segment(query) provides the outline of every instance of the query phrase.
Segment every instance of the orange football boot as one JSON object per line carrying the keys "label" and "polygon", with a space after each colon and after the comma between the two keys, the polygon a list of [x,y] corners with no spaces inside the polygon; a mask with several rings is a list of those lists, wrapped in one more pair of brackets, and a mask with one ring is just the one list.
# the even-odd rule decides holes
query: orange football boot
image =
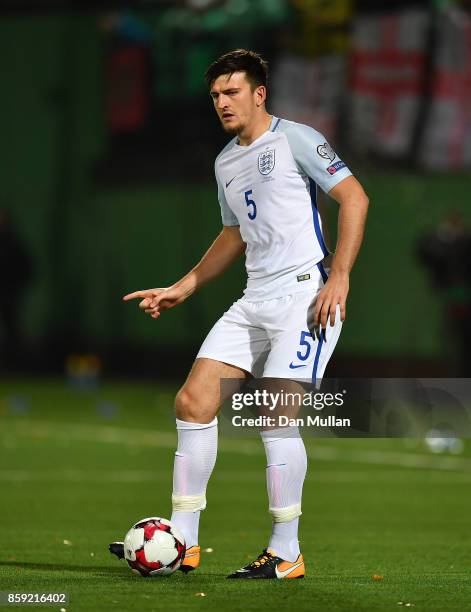
{"label": "orange football boot", "polygon": [[293,563],[282,559],[269,550],[265,549],[254,561],[226,577],[232,579],[287,579],[304,578],[305,574],[305,567],[303,557],[301,553]]}
{"label": "orange football boot", "polygon": [[179,568],[182,571],[186,574],[191,571],[195,570],[200,564],[200,546],[195,545],[186,550],[185,556]]}

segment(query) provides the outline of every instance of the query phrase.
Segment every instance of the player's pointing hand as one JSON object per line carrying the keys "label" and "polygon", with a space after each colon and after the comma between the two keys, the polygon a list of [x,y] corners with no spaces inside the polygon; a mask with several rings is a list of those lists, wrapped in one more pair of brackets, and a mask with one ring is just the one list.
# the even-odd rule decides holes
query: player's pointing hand
{"label": "player's pointing hand", "polygon": [[[139,304],[139,308],[149,314],[153,314],[152,313],[150,306],[154,299],[158,297],[162,292],[166,291],[166,288],[155,288],[151,289],[136,291],[128,294],[123,297],[123,301],[129,301],[135,299],[141,299]],[[158,315],[155,317],[156,319]]]}
{"label": "player's pointing hand", "polygon": [[140,299],[139,308],[152,316],[152,318],[158,318],[161,312],[169,309],[183,302],[189,294],[183,287],[177,285],[167,288],[157,288],[137,291],[126,295],[122,298],[125,302],[134,299]]}

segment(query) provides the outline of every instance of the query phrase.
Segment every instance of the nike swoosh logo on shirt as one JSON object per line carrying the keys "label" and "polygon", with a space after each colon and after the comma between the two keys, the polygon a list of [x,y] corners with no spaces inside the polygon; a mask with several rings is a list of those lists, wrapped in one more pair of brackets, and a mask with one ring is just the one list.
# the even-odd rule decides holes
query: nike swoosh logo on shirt
{"label": "nike swoosh logo on shirt", "polygon": [[226,182],[226,189],[229,186],[236,177],[237,175],[236,176],[232,178],[229,182]]}
{"label": "nike swoosh logo on shirt", "polygon": [[275,569],[276,575],[278,579],[283,578],[293,571],[293,570],[302,565],[303,562],[300,562],[296,564],[283,571],[278,570],[278,566],[275,566]]}
{"label": "nike swoosh logo on shirt", "polygon": [[302,367],[306,367],[307,364],[302,364],[296,365],[291,362],[289,366],[290,369],[294,369]]}

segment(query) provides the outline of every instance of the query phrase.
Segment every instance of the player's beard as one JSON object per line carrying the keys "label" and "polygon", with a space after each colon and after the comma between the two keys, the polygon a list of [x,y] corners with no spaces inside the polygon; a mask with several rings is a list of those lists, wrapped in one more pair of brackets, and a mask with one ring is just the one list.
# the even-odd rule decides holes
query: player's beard
{"label": "player's beard", "polygon": [[232,136],[235,136],[240,134],[244,128],[245,126],[240,123],[236,125],[229,126],[225,125],[222,119],[221,120],[221,124],[224,131],[228,134]]}
{"label": "player's beard", "polygon": [[239,134],[239,129],[235,127],[225,127],[223,126],[224,131],[229,135],[231,136],[235,136]]}

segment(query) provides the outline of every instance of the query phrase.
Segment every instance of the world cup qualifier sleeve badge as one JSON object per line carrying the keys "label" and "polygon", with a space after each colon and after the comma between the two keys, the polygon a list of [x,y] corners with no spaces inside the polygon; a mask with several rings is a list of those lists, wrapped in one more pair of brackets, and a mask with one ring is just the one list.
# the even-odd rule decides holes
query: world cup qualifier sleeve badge
{"label": "world cup qualifier sleeve badge", "polygon": [[259,172],[263,175],[267,175],[271,173],[275,166],[275,149],[268,149],[259,154],[258,159],[258,168]]}
{"label": "world cup qualifier sleeve badge", "polygon": [[336,156],[336,154],[333,150],[331,146],[326,142],[323,144],[318,146],[317,148],[317,152],[319,156],[331,162],[333,162]]}

